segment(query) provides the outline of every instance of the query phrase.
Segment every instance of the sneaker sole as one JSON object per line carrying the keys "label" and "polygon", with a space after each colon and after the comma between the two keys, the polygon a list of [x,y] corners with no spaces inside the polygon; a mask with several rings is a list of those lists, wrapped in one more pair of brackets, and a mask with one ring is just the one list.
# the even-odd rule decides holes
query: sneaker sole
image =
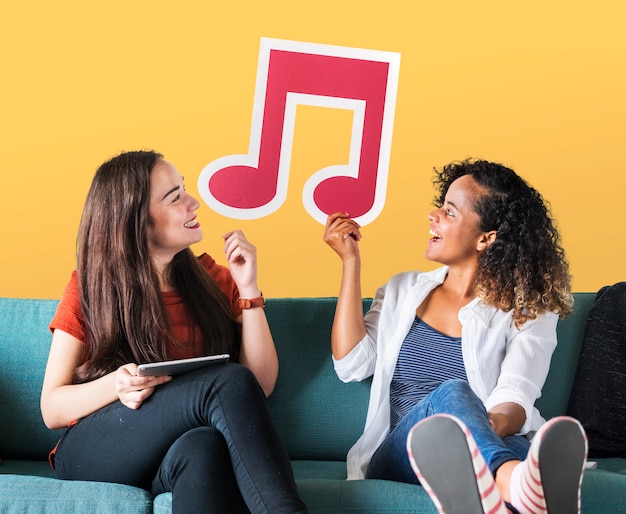
{"label": "sneaker sole", "polygon": [[579,510],[579,494],[586,456],[586,438],[579,425],[573,420],[566,419],[558,421],[544,433],[539,450],[539,470],[547,509],[548,513],[571,514],[577,514]]}
{"label": "sneaker sole", "polygon": [[407,445],[411,464],[419,479],[433,500],[440,513],[451,514],[484,514],[473,466],[471,454],[463,431],[455,421],[447,417],[431,417],[416,425],[410,432]]}

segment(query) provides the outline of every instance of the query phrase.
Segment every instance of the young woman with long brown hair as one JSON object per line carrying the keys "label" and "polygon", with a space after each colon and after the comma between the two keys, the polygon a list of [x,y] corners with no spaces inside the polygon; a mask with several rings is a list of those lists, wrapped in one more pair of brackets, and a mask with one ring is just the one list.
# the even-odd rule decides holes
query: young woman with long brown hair
{"label": "young woman with long brown hair", "polygon": [[[40,406],[46,425],[53,429],[68,427],[50,458],[60,479],[116,482],[141,487],[157,494],[171,490],[173,512],[307,512],[298,495],[287,453],[273,424],[266,401],[275,384],[278,371],[277,356],[265,314],[263,297],[257,283],[257,251],[240,230],[224,235],[224,250],[229,269],[216,263],[209,255],[194,256],[188,246],[201,241],[203,233],[195,213],[200,203],[186,192],[182,175],[156,151],[125,152],[99,166],[86,200],[78,236],[77,265],[50,325],[53,335]],[[230,362],[177,376],[138,376],[138,364],[215,354],[230,353]]]}

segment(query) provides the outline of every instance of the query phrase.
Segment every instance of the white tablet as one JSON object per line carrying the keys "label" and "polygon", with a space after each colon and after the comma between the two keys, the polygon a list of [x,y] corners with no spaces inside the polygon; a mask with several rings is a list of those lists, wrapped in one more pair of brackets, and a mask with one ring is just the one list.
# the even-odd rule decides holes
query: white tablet
{"label": "white tablet", "polygon": [[193,371],[206,366],[216,364],[227,363],[229,359],[229,354],[216,355],[194,358],[166,361],[154,363],[142,364],[138,366],[138,376],[148,376],[177,375]]}

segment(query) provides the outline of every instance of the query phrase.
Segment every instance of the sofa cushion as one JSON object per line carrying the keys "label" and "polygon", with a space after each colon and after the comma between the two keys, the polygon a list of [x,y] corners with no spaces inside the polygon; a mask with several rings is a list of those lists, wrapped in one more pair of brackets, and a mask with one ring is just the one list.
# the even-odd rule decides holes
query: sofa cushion
{"label": "sofa cushion", "polygon": [[587,514],[605,514],[609,513],[614,514],[626,512],[626,479],[624,474],[612,472],[605,469],[594,469],[585,472],[583,481],[581,497],[582,501],[582,513]]}
{"label": "sofa cushion", "polygon": [[[331,356],[330,335],[336,302],[336,298],[292,298],[288,299],[267,299],[266,312],[278,353],[280,365],[279,375],[275,390],[268,400],[276,424],[292,459],[345,460],[347,452],[363,431],[369,395],[370,381],[345,384],[335,374]],[[370,300],[364,300],[364,309],[369,308]]]}
{"label": "sofa cushion", "polygon": [[0,353],[1,370],[0,377],[0,454],[5,459],[17,458],[30,459],[46,459],[48,453],[54,446],[61,432],[48,430],[43,423],[39,407],[40,394],[50,345],[51,337],[48,327],[58,304],[57,300],[2,299],[0,311]]}
{"label": "sofa cushion", "polygon": [[590,457],[615,456],[626,457],[626,282],[620,282],[613,285],[603,287],[598,291],[587,319],[580,356],[574,384],[566,413],[579,420],[587,433]]}
{"label": "sofa cushion", "polygon": [[587,314],[593,302],[595,293],[575,293],[574,312],[564,321],[560,321],[557,326],[557,334],[558,342],[552,358],[549,373],[542,391],[542,396],[537,400],[536,405],[542,415],[546,419],[565,413],[573,383],[581,347]]}
{"label": "sofa cushion", "polygon": [[[379,480],[358,480],[350,481],[333,478],[301,478],[296,472],[296,480],[298,491],[302,499],[309,509],[310,514],[361,514],[365,513],[378,514],[436,514],[437,510],[423,488],[416,485]],[[164,493],[155,498],[154,505],[154,514],[171,514],[171,493]]]}
{"label": "sofa cushion", "polygon": [[0,474],[0,512],[7,513],[20,513],[35,512],[39,514],[70,514],[74,513],[107,514],[113,513],[136,514],[148,514],[152,512],[152,496],[144,490],[129,486],[118,484],[75,481],[66,481],[36,476],[14,475],[6,475]]}

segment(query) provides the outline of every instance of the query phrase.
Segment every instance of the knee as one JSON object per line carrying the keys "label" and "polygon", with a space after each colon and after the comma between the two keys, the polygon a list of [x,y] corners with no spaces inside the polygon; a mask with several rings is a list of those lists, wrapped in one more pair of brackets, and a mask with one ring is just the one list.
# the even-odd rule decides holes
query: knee
{"label": "knee", "polygon": [[466,381],[462,380],[449,380],[440,385],[432,395],[430,399],[431,409],[433,413],[443,413],[452,414],[464,420],[469,413],[478,412],[485,413],[485,408],[481,400],[474,392]]}
{"label": "knee", "polygon": [[461,400],[466,399],[475,398],[476,396],[467,381],[459,379],[454,379],[443,382],[438,388],[438,392],[445,397],[451,399],[457,399]]}
{"label": "knee", "polygon": [[221,394],[235,395],[236,396],[241,395],[245,397],[256,397],[257,393],[266,398],[255,376],[247,367],[239,364],[229,364],[224,367],[220,382],[222,383]]}
{"label": "knee", "polygon": [[259,386],[255,376],[250,369],[240,364],[230,364],[225,367],[225,379],[234,386],[242,387],[245,390],[254,387],[258,388]]}
{"label": "knee", "polygon": [[184,433],[173,443],[163,461],[173,475],[179,475],[189,468],[197,470],[199,467],[208,466],[222,458],[228,459],[228,449],[224,437],[217,429],[210,427],[199,427]]}
{"label": "knee", "polygon": [[179,478],[194,481],[201,477],[205,481],[207,476],[212,476],[223,472],[224,468],[230,464],[230,458],[226,441],[223,436],[217,429],[210,427],[200,427],[182,434],[170,447],[162,462],[159,479],[163,481],[165,485],[164,490],[171,490]]}
{"label": "knee", "polygon": [[183,433],[172,445],[171,448],[174,453],[185,455],[207,455],[206,450],[213,450],[226,443],[223,436],[215,427],[199,427]]}

